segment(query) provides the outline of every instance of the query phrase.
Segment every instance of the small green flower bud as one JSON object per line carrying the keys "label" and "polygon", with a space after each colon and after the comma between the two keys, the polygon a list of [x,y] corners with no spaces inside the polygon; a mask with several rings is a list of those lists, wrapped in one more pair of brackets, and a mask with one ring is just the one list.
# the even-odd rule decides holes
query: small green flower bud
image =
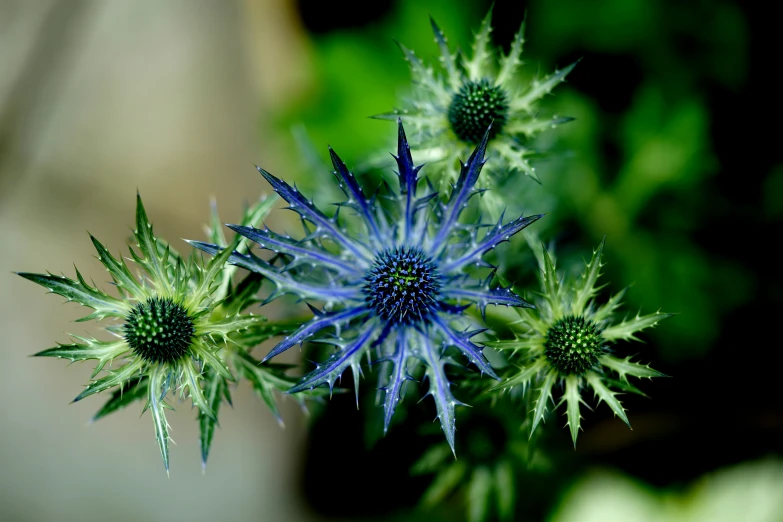
{"label": "small green flower bud", "polygon": [[481,140],[488,127],[492,124],[492,128],[489,136],[490,140],[502,131],[508,116],[508,104],[506,92],[499,86],[492,85],[486,78],[477,82],[466,81],[457,93],[455,93],[448,109],[448,118],[451,128],[460,140],[466,143],[475,144]]}
{"label": "small green flower bud", "polygon": [[545,354],[550,363],[562,374],[567,375],[574,374],[579,375],[583,374],[597,363],[597,357],[605,351],[604,342],[596,323],[581,316],[566,316],[556,322],[548,330],[545,343]]}
{"label": "small green flower bud", "polygon": [[187,352],[195,332],[193,321],[182,306],[167,298],[150,298],[144,303],[137,304],[128,315],[124,326],[125,338],[134,353],[143,359],[151,363],[162,363],[173,362],[183,357]]}

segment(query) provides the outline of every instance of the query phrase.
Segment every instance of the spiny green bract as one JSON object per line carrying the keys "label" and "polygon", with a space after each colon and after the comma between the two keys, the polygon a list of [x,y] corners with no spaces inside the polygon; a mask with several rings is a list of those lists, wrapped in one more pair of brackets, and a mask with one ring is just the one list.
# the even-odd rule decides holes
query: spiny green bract
{"label": "spiny green bract", "polygon": [[612,354],[611,344],[620,340],[637,340],[636,333],[672,315],[658,312],[643,316],[638,315],[618,323],[613,321],[613,314],[621,304],[624,289],[600,306],[594,299],[600,287],[596,287],[600,272],[604,240],[594,252],[581,279],[562,284],[556,272],[554,263],[546,249],[542,250],[539,262],[541,266],[541,296],[533,302],[538,310],[518,309],[520,320],[510,325],[517,338],[485,343],[497,349],[511,352],[510,360],[513,364],[510,376],[493,388],[495,391],[534,387],[531,434],[543,419],[553,398],[553,391],[558,383],[564,384],[564,394],[558,405],[566,402],[567,422],[575,445],[580,427],[580,403],[584,402],[581,391],[588,385],[599,400],[605,402],[617,416],[630,426],[625,410],[617,396],[621,390],[641,394],[637,388],[628,382],[628,376],[643,378],[658,377],[664,375],[646,366]]}
{"label": "spiny green bract", "polygon": [[[282,367],[260,364],[249,353],[253,347],[270,337],[290,331],[292,327],[267,323],[263,317],[241,312],[257,301],[254,297],[263,279],[255,273],[233,287],[231,278],[236,268],[225,264],[231,251],[246,249],[245,240],[237,237],[224,253],[205,264],[197,254],[185,259],[154,235],[141,199],[137,196],[135,247],[130,249],[131,257],[140,270],[137,278],[122,258],[116,258],[95,238],[90,236],[101,262],[110,274],[118,295],[113,297],[87,282],[77,270],[76,279],[48,274],[19,273],[23,277],[94,311],[78,321],[109,319],[111,323],[104,328],[115,338],[109,341],[71,335],[74,342],[39,352],[37,356],[57,357],[73,361],[93,359],[98,361],[90,384],[73,401],[78,401],[91,395],[114,389],[108,401],[93,417],[93,421],[139,400],[145,401],[144,410],[150,409],[162,458],[167,471],[169,466],[168,446],[169,432],[164,410],[173,408],[165,401],[168,394],[179,395],[180,400],[189,397],[198,411],[201,430],[202,460],[206,464],[221,402],[230,399],[228,383],[236,380],[235,374],[246,377],[279,419],[273,391],[288,389],[294,382],[284,376]],[[277,198],[269,198],[246,210],[243,223],[255,224],[268,213]],[[219,226],[212,226],[211,240],[228,247]],[[96,378],[109,365],[106,375]]]}
{"label": "spiny green bract", "polygon": [[468,58],[460,52],[452,52],[443,33],[431,18],[431,25],[440,53],[440,72],[422,62],[411,50],[400,44],[404,56],[411,68],[411,95],[403,101],[402,108],[374,117],[396,121],[400,117],[410,131],[410,143],[418,151],[421,159],[440,168],[440,173],[431,167],[430,175],[439,174],[442,189],[455,180],[459,171],[451,160],[456,157],[466,157],[481,138],[488,126],[492,122],[491,145],[494,154],[492,171],[502,178],[520,172],[538,181],[538,177],[529,160],[536,152],[529,142],[541,132],[571,120],[563,117],[544,117],[539,114],[538,102],[566,77],[576,64],[570,65],[547,76],[526,83],[518,77],[524,41],[524,21],[515,36],[508,55],[490,46],[491,22],[491,9],[475,35],[472,58]]}

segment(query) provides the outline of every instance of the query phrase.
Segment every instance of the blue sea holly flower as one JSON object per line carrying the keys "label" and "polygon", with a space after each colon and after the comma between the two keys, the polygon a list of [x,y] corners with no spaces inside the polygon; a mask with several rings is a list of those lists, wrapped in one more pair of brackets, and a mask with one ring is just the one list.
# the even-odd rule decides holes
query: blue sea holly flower
{"label": "blue sea holly flower", "polygon": [[[445,203],[428,185],[420,194],[419,167],[414,166],[402,123],[398,122],[397,172],[400,191],[391,198],[395,208],[384,210],[375,196],[369,199],[341,159],[330,149],[336,179],[347,199],[337,206],[353,210],[361,223],[360,232],[350,233],[337,216],[328,217],[296,189],[259,167],[258,171],[301,217],[306,235],[298,240],[269,230],[228,224],[233,230],[276,254],[271,262],[250,253],[232,253],[229,262],[265,276],[276,285],[268,300],[289,293],[309,302],[322,302],[322,309],[311,306],[316,316],[272,348],[265,361],[311,338],[335,345],[336,351],[288,391],[293,394],[326,384],[331,389],[346,369],[351,367],[357,389],[363,356],[383,364],[380,386],[384,392],[384,432],[387,428],[415,364],[422,363],[447,441],[454,450],[455,406],[461,403],[453,396],[444,366],[458,363],[452,354],[460,354],[483,374],[498,379],[479,346],[470,340],[484,329],[463,330],[453,323],[466,324],[463,312],[474,303],[483,313],[487,305],[532,306],[507,288],[491,284],[493,276],[477,281],[466,272],[470,266],[492,266],[481,258],[484,254],[540,218],[540,214],[519,218],[504,224],[460,223],[460,218],[471,197],[479,192],[474,188],[484,163],[484,156],[491,130],[487,130],[466,163]],[[222,249],[209,243],[191,242],[211,254],[220,254]]]}

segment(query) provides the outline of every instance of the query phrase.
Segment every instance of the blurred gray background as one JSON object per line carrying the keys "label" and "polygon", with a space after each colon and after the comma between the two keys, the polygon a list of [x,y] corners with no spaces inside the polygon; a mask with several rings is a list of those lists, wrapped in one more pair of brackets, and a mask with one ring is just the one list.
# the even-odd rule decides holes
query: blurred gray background
{"label": "blurred gray background", "polygon": [[67,366],[65,361],[29,358],[30,354],[68,340],[66,332],[100,334],[93,323],[72,323],[82,310],[14,275],[11,271],[62,272],[73,277],[73,264],[102,286],[108,277],[92,254],[87,230],[103,241],[115,254],[123,249],[133,221],[136,189],[140,190],[158,234],[177,244],[179,238],[201,238],[209,212],[209,196],[217,198],[224,222],[235,221],[243,204],[267,190],[251,165],[258,162],[275,172],[284,166],[278,144],[266,127],[264,115],[282,98],[297,93],[307,53],[297,18],[287,0],[233,1],[0,1],[0,241],[4,247],[0,262],[0,329],[3,333],[0,370],[0,521],[300,520],[312,519],[297,496],[294,482],[306,433],[303,415],[291,401],[283,401],[286,429],[281,431],[269,412],[245,386],[235,392],[235,409],[223,412],[206,474],[202,476],[194,411],[184,403],[169,417],[174,441],[171,479],[164,473],[148,414],[139,420],[140,408],[130,408],[92,425],[88,421],[105,397],[68,405],[90,378],[91,364]]}

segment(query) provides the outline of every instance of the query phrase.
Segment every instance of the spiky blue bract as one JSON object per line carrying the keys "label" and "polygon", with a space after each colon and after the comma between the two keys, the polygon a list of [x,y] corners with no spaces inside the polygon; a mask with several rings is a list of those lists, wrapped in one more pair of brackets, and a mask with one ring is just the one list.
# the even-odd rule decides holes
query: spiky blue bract
{"label": "spiky blue bract", "polygon": [[[481,257],[542,216],[537,215],[491,226],[459,220],[471,197],[477,193],[476,186],[484,161],[488,131],[461,169],[460,175],[447,201],[442,203],[429,186],[421,190],[420,167],[414,165],[402,122],[398,122],[396,163],[399,188],[391,197],[395,208],[390,212],[383,209],[373,197],[368,197],[337,154],[330,149],[336,179],[346,198],[337,208],[353,210],[353,229],[348,229],[337,216],[328,217],[296,189],[258,166],[258,171],[301,218],[306,233],[302,239],[280,236],[270,231],[230,225],[233,230],[277,254],[274,264],[251,253],[232,253],[229,262],[261,274],[276,284],[270,299],[286,293],[323,306],[312,320],[284,339],[268,354],[267,359],[307,340],[316,339],[336,345],[335,353],[303,378],[290,392],[296,393],[326,384],[331,390],[347,368],[352,368],[357,383],[363,356],[372,359],[381,366],[379,384],[385,392],[383,430],[387,430],[407,380],[417,365],[422,364],[446,439],[454,448],[455,406],[461,403],[453,395],[445,366],[466,361],[492,378],[498,378],[473,337],[482,330],[463,330],[469,322],[462,312],[473,303],[483,311],[488,304],[522,307],[531,306],[508,288],[491,284],[492,277],[476,281],[467,270],[477,265],[489,266]],[[214,245],[193,243],[211,254],[221,255],[224,250]]]}
{"label": "spiky blue bract", "polygon": [[658,377],[664,375],[646,365],[617,356],[613,345],[618,340],[639,340],[634,336],[637,332],[653,326],[672,315],[659,312],[615,322],[615,314],[621,303],[624,291],[619,292],[600,305],[596,300],[604,245],[602,239],[580,279],[562,281],[557,273],[552,255],[543,247],[538,257],[540,265],[541,292],[535,302],[537,311],[519,310],[519,320],[509,324],[516,338],[485,343],[494,348],[508,352],[513,366],[508,377],[494,387],[495,391],[532,388],[533,397],[531,434],[545,417],[550,404],[555,404],[553,394],[556,384],[560,383],[564,393],[557,405],[565,403],[568,426],[575,446],[581,422],[580,403],[585,403],[581,393],[589,386],[599,401],[603,401],[630,427],[626,412],[618,397],[622,391],[642,393],[628,381],[628,376],[643,378]]}
{"label": "spiky blue bract", "polygon": [[[145,401],[144,411],[150,410],[160,451],[167,472],[169,467],[169,429],[164,410],[172,409],[167,400],[169,396],[189,397],[197,410],[201,430],[202,462],[206,461],[214,434],[221,401],[230,399],[228,383],[236,380],[235,374],[246,377],[279,418],[272,391],[288,390],[293,381],[283,375],[283,369],[267,365],[261,367],[248,351],[266,339],[296,328],[268,323],[263,317],[243,312],[253,303],[262,278],[252,273],[234,287],[231,275],[238,269],[225,263],[231,251],[244,251],[246,240],[238,236],[224,254],[205,262],[199,253],[186,258],[155,236],[140,196],[137,196],[135,247],[130,249],[130,256],[138,269],[136,276],[122,257],[115,258],[101,242],[91,236],[100,261],[108,271],[117,290],[115,298],[87,282],[77,270],[76,279],[48,274],[23,273],[19,275],[94,311],[80,321],[107,319],[112,322],[104,328],[114,339],[109,341],[72,335],[73,341],[35,354],[77,361],[92,359],[98,361],[90,384],[76,397],[75,401],[112,389],[110,398],[92,419],[97,420],[136,401]],[[257,222],[268,213],[277,198],[267,198],[247,210],[242,221],[246,225]],[[228,247],[220,228],[212,227],[211,241]],[[107,367],[106,374],[98,377]]]}
{"label": "spiky blue bract", "polygon": [[472,57],[451,50],[444,34],[432,18],[431,25],[440,53],[438,69],[424,63],[413,51],[400,44],[403,55],[411,69],[411,93],[399,109],[375,117],[381,119],[395,120],[401,118],[410,129],[411,143],[425,161],[434,162],[435,173],[444,188],[457,177],[452,161],[455,153],[465,154],[480,141],[488,125],[493,125],[489,136],[496,159],[491,169],[502,178],[519,173],[540,180],[529,160],[537,153],[531,142],[539,133],[572,120],[566,117],[542,117],[538,103],[564,80],[575,64],[570,65],[549,75],[527,81],[520,78],[521,57],[524,41],[524,21],[514,37],[508,55],[490,46],[491,8],[475,36]]}

